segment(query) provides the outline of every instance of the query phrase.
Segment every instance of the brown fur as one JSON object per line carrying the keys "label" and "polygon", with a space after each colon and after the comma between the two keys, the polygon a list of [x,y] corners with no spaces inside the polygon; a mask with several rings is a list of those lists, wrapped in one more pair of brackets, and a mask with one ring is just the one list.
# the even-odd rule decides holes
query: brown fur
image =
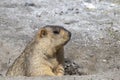
{"label": "brown fur", "polygon": [[11,67],[10,66],[6,74],[8,76],[60,76],[64,75],[64,67],[63,69],[64,61],[64,45],[70,40],[71,34],[71,33],[62,27],[58,26],[50,25],[48,25],[40,29],[33,39],[26,47],[22,54],[15,60]]}

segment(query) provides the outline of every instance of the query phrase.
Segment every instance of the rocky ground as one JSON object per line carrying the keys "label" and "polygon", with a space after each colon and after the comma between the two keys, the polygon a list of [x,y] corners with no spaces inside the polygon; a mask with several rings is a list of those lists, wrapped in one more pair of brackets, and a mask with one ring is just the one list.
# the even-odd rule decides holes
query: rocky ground
{"label": "rocky ground", "polygon": [[[40,80],[38,79],[47,80],[69,80],[67,79],[74,80],[120,80],[120,46],[120,0],[0,0],[0,71],[1,79],[10,80],[17,79],[22,80],[20,79],[27,80],[31,79]],[[64,27],[73,33],[72,34],[72,38],[70,42],[66,45],[65,50],[65,54],[66,62],[65,66],[66,72],[66,76],[62,77],[36,77],[35,78],[17,77],[15,78],[5,77],[5,73],[8,68],[12,63],[17,56],[22,52],[26,45],[32,38],[37,30],[41,27],[48,24],[65,26]]]}

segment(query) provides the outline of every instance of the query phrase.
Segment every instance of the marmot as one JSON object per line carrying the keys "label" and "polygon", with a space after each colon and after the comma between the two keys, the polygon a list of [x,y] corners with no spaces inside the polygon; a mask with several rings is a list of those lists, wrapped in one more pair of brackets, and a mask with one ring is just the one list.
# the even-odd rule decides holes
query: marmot
{"label": "marmot", "polygon": [[33,39],[26,47],[22,53],[13,63],[11,67],[10,66],[6,74],[8,76],[60,76],[64,75],[64,66],[63,68],[64,62],[64,45],[69,41],[71,37],[71,33],[67,30],[64,28],[60,26],[54,25],[49,25],[42,27],[38,32]]}

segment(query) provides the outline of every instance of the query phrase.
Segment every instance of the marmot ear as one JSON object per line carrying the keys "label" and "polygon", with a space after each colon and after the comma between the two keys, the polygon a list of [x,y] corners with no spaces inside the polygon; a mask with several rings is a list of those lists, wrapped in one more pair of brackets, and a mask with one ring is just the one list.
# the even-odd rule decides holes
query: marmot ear
{"label": "marmot ear", "polygon": [[47,31],[45,29],[41,29],[43,30],[40,30],[40,34],[39,34],[41,38],[45,37],[47,35]]}

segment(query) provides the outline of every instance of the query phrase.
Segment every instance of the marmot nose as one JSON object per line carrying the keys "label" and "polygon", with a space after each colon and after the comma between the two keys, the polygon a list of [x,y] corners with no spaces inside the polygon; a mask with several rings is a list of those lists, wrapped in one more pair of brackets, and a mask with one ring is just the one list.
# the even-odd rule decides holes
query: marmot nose
{"label": "marmot nose", "polygon": [[60,29],[58,28],[53,28],[53,33],[55,34],[59,34],[60,33]]}

